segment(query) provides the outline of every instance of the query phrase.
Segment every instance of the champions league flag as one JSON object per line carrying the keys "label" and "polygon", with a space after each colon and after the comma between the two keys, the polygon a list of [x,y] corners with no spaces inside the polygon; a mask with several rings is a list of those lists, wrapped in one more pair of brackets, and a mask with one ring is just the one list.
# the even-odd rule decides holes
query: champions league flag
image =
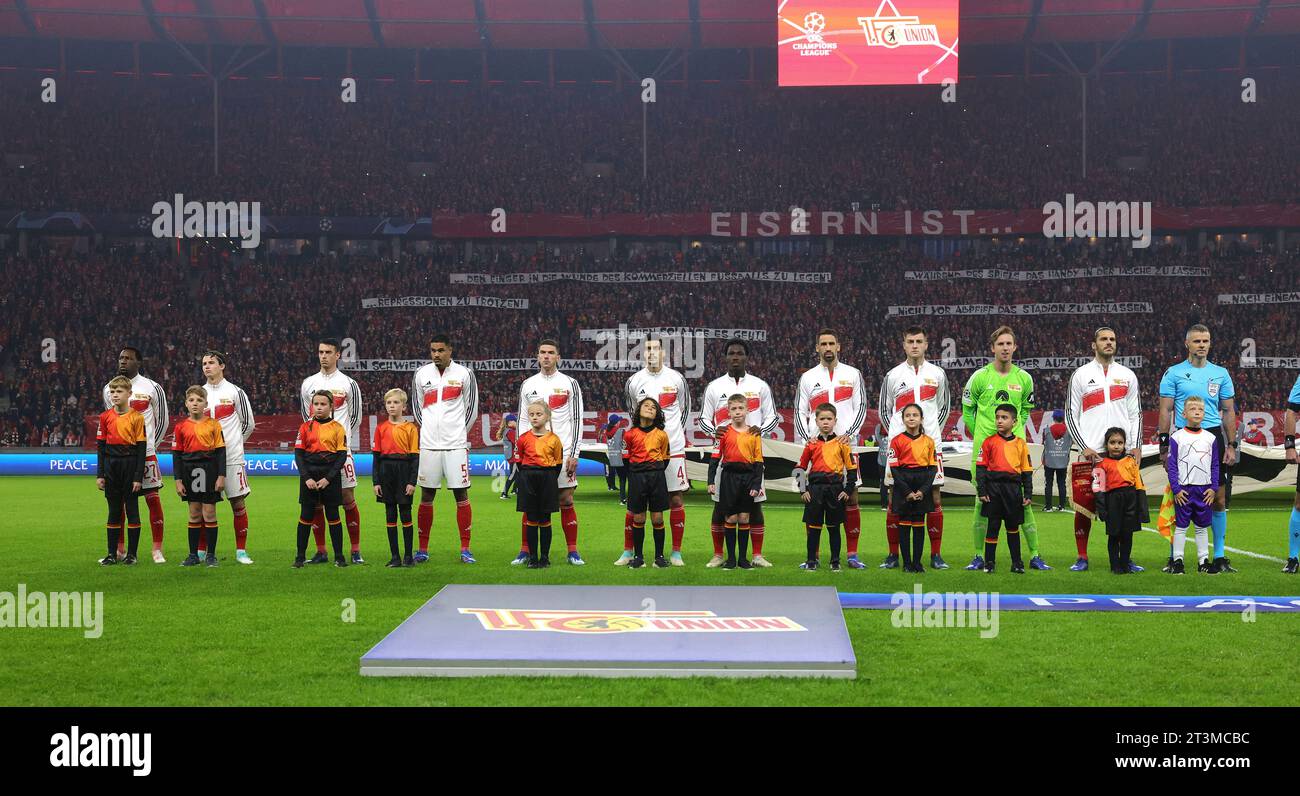
{"label": "champions league flag", "polygon": [[1172,542],[1175,526],[1176,513],[1174,497],[1170,487],[1166,484],[1157,520],[1157,529],[1161,536]]}
{"label": "champions league flag", "polygon": [[1085,515],[1090,519],[1095,519],[1095,502],[1093,472],[1093,465],[1086,461],[1072,463],[1070,471],[1071,479],[1071,491],[1070,500],[1071,506],[1075,512]]}

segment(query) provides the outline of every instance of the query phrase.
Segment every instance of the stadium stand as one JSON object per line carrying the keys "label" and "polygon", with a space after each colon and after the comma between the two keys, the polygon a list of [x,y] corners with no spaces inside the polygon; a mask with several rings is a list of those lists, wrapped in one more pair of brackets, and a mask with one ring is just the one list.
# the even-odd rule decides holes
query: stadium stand
{"label": "stadium stand", "polygon": [[[1182,331],[1193,322],[1207,322],[1216,336],[1211,358],[1232,369],[1242,406],[1267,411],[1281,406],[1294,374],[1289,370],[1239,367],[1242,340],[1257,339],[1256,356],[1294,356],[1287,347],[1300,337],[1300,322],[1290,305],[1244,306],[1217,304],[1218,293],[1286,291],[1296,285],[1298,254],[1232,244],[1187,255],[1171,245],[1136,254],[1124,244],[1047,248],[1032,242],[1003,244],[979,254],[969,250],[940,263],[887,244],[838,249],[833,256],[749,255],[734,247],[708,246],[682,253],[653,251],[606,260],[589,253],[557,256],[532,244],[481,248],[470,263],[451,252],[402,256],[400,260],[333,254],[231,261],[219,259],[201,269],[177,264],[151,248],[118,247],[80,255],[48,249],[1,258],[0,278],[25,288],[0,298],[0,444],[14,446],[68,445],[82,429],[82,416],[99,411],[99,388],[114,373],[118,348],[129,343],[145,352],[144,372],[165,386],[177,415],[185,385],[201,382],[197,355],[212,346],[231,355],[230,379],[246,389],[258,414],[297,413],[297,384],[316,367],[313,342],[322,335],[352,337],[361,359],[426,359],[428,334],[439,329],[453,333],[458,359],[529,357],[542,337],[556,337],[567,358],[593,359],[600,344],[579,339],[579,331],[628,325],[762,329],[769,339],[753,346],[753,370],[771,382],[778,407],[792,406],[798,373],[813,364],[814,334],[821,325],[840,331],[843,361],[862,368],[872,397],[882,373],[901,359],[899,333],[915,321],[931,331],[931,357],[939,361],[944,338],[952,338],[955,357],[983,356],[987,332],[1004,321],[1018,329],[1021,357],[1086,356],[1092,330],[1104,321],[1119,329],[1121,356],[1142,356],[1143,406],[1154,409],[1160,372],[1183,357]],[[451,285],[452,272],[770,270],[832,273],[830,285],[745,282],[680,285],[659,283],[609,285],[570,281],[525,285]],[[1209,279],[1152,276],[1013,283],[970,279],[920,282],[903,278],[903,271],[999,267],[1026,271],[1099,265],[1118,271],[1130,264],[1209,266]],[[1150,302],[1152,314],[931,317],[889,317],[890,305],[965,304],[974,294],[989,302]],[[362,309],[363,297],[478,295],[529,299],[528,311],[481,307]],[[512,411],[522,372],[483,372],[479,377],[482,412]],[[618,410],[625,373],[579,373],[588,409]],[[409,373],[356,373],[368,411],[378,411],[386,388],[409,385]],[[1068,369],[1036,371],[1039,407],[1061,407]],[[706,341],[704,375],[693,382],[697,392],[722,369],[721,341]],[[57,345],[57,363],[35,368],[47,339]],[[970,372],[952,369],[949,376],[958,387]]]}

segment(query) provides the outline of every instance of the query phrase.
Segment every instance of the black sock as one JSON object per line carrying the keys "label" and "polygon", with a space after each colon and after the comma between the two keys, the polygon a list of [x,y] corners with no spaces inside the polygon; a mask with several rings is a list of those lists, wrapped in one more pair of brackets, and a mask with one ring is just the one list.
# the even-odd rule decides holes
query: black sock
{"label": "black sock", "polygon": [[1121,566],[1127,569],[1131,562],[1131,553],[1133,538],[1133,532],[1125,532],[1120,535],[1120,556]]}
{"label": "black sock", "polygon": [[202,529],[202,525],[195,525],[191,523],[188,528],[189,555],[197,557],[197,553]]}
{"label": "black sock", "polygon": [[343,528],[342,521],[336,519],[328,521],[329,535],[336,559],[343,559]]}
{"label": "black sock", "polygon": [[541,558],[549,560],[549,555],[552,539],[552,526],[549,522],[540,527]]}
{"label": "black sock", "polygon": [[398,507],[396,504],[385,504],[386,522],[386,528],[389,539],[391,558],[400,558],[397,533]]}
{"label": "black sock", "polygon": [[806,530],[807,537],[806,542],[807,560],[814,560],[817,556],[821,530],[819,526],[807,525]]}
{"label": "black sock", "polygon": [[828,524],[827,527],[831,557],[831,562],[838,562],[840,558],[841,544],[841,536],[839,524]]}
{"label": "black sock", "polygon": [[1020,536],[1019,529],[1012,529],[1008,528],[1007,542],[1013,565],[1022,564],[1020,544]]}
{"label": "black sock", "polygon": [[527,522],[525,526],[529,552],[529,558],[531,562],[539,561],[541,557],[539,540],[540,530],[539,526],[535,523],[531,522]]}
{"label": "black sock", "polygon": [[726,524],[724,532],[724,537],[727,553],[727,559],[733,562],[736,558],[736,550],[737,532],[735,524]]}
{"label": "black sock", "polygon": [[[309,539],[312,533],[312,526],[310,521],[305,522],[300,519],[297,531],[297,558],[304,559]],[[192,550],[197,550],[197,534],[194,534],[191,543]]]}
{"label": "black sock", "polygon": [[107,534],[108,556],[112,557],[116,556],[117,549],[120,538],[121,529],[117,528],[107,527]]}
{"label": "black sock", "polygon": [[635,557],[642,558],[645,538],[645,530],[644,521],[640,524],[632,524],[633,545]]}
{"label": "black sock", "polygon": [[914,565],[920,565],[922,560],[921,558],[923,549],[923,544],[926,537],[925,525],[913,525],[912,548],[912,557]]}
{"label": "black sock", "polygon": [[402,522],[402,548],[407,558],[411,558],[411,546],[415,540],[415,527],[412,527],[411,520],[411,506],[398,506],[398,517]]}
{"label": "black sock", "polygon": [[[207,555],[211,560],[216,558],[218,530],[217,523],[205,524],[205,532],[207,543]],[[137,529],[136,534],[136,543],[138,543],[139,533]]]}
{"label": "black sock", "polygon": [[390,548],[391,558],[400,558],[399,550],[398,533],[396,523],[391,522],[386,524],[386,527]]}
{"label": "black sock", "polygon": [[133,557],[137,556],[141,527],[139,508],[138,495],[135,495],[125,503],[124,509],[125,517],[125,531],[127,543],[127,554]]}
{"label": "black sock", "polygon": [[738,530],[738,547],[739,545],[738,558],[741,560],[747,559],[750,533],[746,524],[743,530]]}
{"label": "black sock", "polygon": [[985,542],[985,551],[984,556],[986,565],[991,565],[995,559],[998,537],[1001,525],[1001,519],[989,519]]}
{"label": "black sock", "polygon": [[899,523],[898,528],[898,536],[899,548],[903,562],[903,566],[905,570],[910,570],[913,562],[911,550],[912,548],[911,542],[912,526],[908,523]]}
{"label": "black sock", "polygon": [[653,526],[653,537],[656,557],[661,557],[664,555],[665,533],[664,526],[661,524]]}

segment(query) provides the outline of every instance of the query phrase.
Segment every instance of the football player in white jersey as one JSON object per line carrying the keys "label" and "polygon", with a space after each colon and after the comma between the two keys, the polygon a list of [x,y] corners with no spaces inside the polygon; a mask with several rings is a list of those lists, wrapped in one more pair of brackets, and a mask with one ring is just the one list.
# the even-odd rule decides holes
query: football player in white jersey
{"label": "football player in white jersey", "polygon": [[[794,411],[794,427],[798,443],[805,446],[816,433],[815,414],[816,407],[823,403],[830,403],[836,407],[835,433],[840,434],[839,440],[851,447],[858,444],[867,409],[867,402],[862,375],[857,369],[840,362],[838,356],[840,349],[837,335],[832,329],[823,329],[818,333],[816,347],[820,363],[801,375],[796,392],[796,405]],[[856,489],[850,496],[845,508],[846,565],[854,569],[862,569],[866,566],[859,559],[857,553],[861,520]],[[856,483],[861,483],[860,475]]]}
{"label": "football player in white jersey", "polygon": [[[226,354],[211,349],[202,355],[201,364],[205,379],[204,389],[207,394],[208,415],[220,422],[225,443],[225,456],[226,466],[224,491],[232,509],[236,544],[236,561],[242,564],[253,564],[246,551],[248,524],[246,497],[252,492],[248,485],[243,446],[255,428],[255,420],[248,397],[242,389],[225,380]],[[206,557],[206,537],[201,533],[198,553],[201,560]]]}
{"label": "football player in white jersey", "polygon": [[[559,371],[560,356],[558,344],[554,339],[544,339],[538,344],[537,355],[539,371],[525,380],[520,388],[519,416],[526,416],[527,406],[537,401],[546,404],[550,410],[550,429],[560,439],[564,452],[564,465],[558,476],[559,502],[561,521],[568,549],[567,560],[572,565],[585,565],[577,549],[578,521],[573,501],[573,492],[577,485],[578,450],[582,435],[583,416],[583,397],[577,380]],[[511,565],[527,564],[529,555],[526,536],[520,552]]]}
{"label": "football player in white jersey", "polygon": [[[359,511],[353,495],[357,482],[353,451],[358,448],[362,413],[360,388],[354,380],[337,368],[341,353],[341,344],[336,338],[325,338],[318,341],[317,353],[321,371],[304,379],[301,386],[300,397],[303,420],[308,421],[312,418],[311,402],[313,393],[322,389],[333,394],[334,411],[333,419],[342,425],[346,434],[347,454],[340,478],[342,501],[351,548],[351,561],[356,564],[365,563],[359,551],[360,526]],[[325,550],[325,518],[323,508],[318,507],[313,524],[317,553],[308,563],[329,563],[330,559]]]}
{"label": "football player in white jersey", "polygon": [[[923,432],[938,444],[947,418],[950,412],[951,398],[949,384],[944,369],[924,358],[928,348],[928,338],[923,328],[914,326],[903,331],[903,347],[906,359],[886,373],[882,381],[878,409],[883,419],[888,412],[886,446],[903,430],[902,408],[914,403],[922,409]],[[944,482],[941,454],[936,450],[938,469],[932,489],[933,511],[925,515],[931,550],[931,569],[948,569],[940,554],[942,531],[941,487]],[[889,553],[880,568],[897,568],[899,559],[898,536],[898,518],[892,510],[887,513],[886,524]]]}
{"label": "football player in white jersey", "polygon": [[[1117,350],[1117,334],[1111,327],[1100,327],[1095,331],[1092,346],[1095,356],[1093,360],[1079,367],[1072,373],[1068,387],[1065,417],[1070,435],[1080,451],[1080,459],[1095,464],[1104,455],[1106,433],[1112,426],[1123,429],[1131,447],[1129,454],[1141,464],[1142,414],[1138,379],[1132,370],[1114,360]],[[1082,511],[1075,511],[1073,520],[1078,556],[1070,571],[1086,571],[1089,566],[1087,549],[1092,523],[1091,518]],[[1095,512],[1095,499],[1090,490],[1085,494],[1076,490],[1073,502]],[[1143,569],[1129,560],[1130,570],[1137,572]]]}
{"label": "football player in white jersey", "polygon": [[[764,380],[747,372],[749,351],[747,342],[739,339],[731,339],[725,345],[726,374],[710,382],[704,391],[700,413],[700,429],[710,436],[721,437],[729,423],[728,400],[734,394],[745,395],[747,403],[748,422],[753,432],[763,436],[770,436],[779,427],[780,417],[775,408],[770,387]],[[750,513],[749,531],[754,547],[752,563],[758,566],[771,566],[762,554],[765,526],[762,508],[765,495],[761,490]],[[705,566],[712,569],[724,563],[723,548],[725,536],[725,515],[721,510],[717,493],[712,495],[715,505],[711,525],[714,555]]]}
{"label": "football player in white jersey", "polygon": [[[681,550],[685,521],[683,494],[690,484],[686,474],[685,443],[685,428],[691,412],[691,398],[687,379],[678,371],[665,365],[662,341],[653,337],[645,340],[643,346],[645,367],[633,374],[626,383],[625,398],[630,417],[636,417],[636,408],[644,398],[653,398],[659,403],[665,418],[665,431],[668,437],[670,461],[665,473],[669,501],[672,548],[670,562],[672,566],[684,566]],[[622,567],[633,559],[632,513],[625,513],[624,551],[614,563]]]}
{"label": "football player in white jersey", "polygon": [[460,561],[471,565],[477,561],[470,550],[472,510],[468,496],[470,481],[468,465],[468,430],[479,415],[476,377],[471,369],[453,360],[453,348],[448,334],[431,335],[429,347],[431,362],[417,370],[412,381],[411,404],[416,423],[420,426],[420,455],[418,483],[421,487],[421,496],[417,514],[419,549],[414,558],[416,564],[428,561],[428,543],[433,520],[433,501],[438,489],[445,483],[452,491],[456,506],[456,521],[461,542]]}
{"label": "football player in white jersey", "polygon": [[[162,483],[157,457],[157,448],[164,442],[169,426],[169,412],[165,391],[159,384],[139,373],[143,358],[137,348],[125,347],[120,351],[118,361],[118,375],[131,379],[132,385],[129,405],[144,417],[146,438],[146,460],[141,492],[144,496],[148,510],[153,541],[152,557],[155,563],[166,563],[162,550],[164,523],[162,503],[159,493]],[[106,384],[103,393],[104,409],[113,407]],[[118,553],[119,559],[125,556],[125,534],[121,536]]]}

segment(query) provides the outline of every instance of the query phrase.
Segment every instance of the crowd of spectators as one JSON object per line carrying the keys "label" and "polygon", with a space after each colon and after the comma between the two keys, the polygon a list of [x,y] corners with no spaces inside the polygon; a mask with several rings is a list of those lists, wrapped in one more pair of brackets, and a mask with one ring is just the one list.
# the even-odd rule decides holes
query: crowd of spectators
{"label": "crowd of spectators", "polygon": [[[960,84],[955,103],[913,86],[795,91],[737,84],[661,86],[656,104],[643,107],[638,87],[528,87],[362,82],[354,104],[324,81],[230,80],[221,86],[219,166],[214,175],[212,95],[205,82],[183,77],[60,76],[58,102],[45,103],[29,74],[0,74],[0,209],[141,213],[180,192],[189,199],[261,201],[263,215],[393,215],[409,218],[434,212],[645,213],[819,209],[1035,208],[1066,195],[1182,207],[1300,202],[1300,155],[1284,144],[1300,135],[1300,86],[1261,75],[1257,102],[1243,102],[1239,75],[1103,76],[1090,82],[1086,179],[1079,173],[1083,136],[1079,82],[1071,78],[980,79]],[[608,356],[581,330],[643,325],[757,329],[768,339],[753,346],[752,366],[772,384],[778,406],[792,406],[798,373],[813,364],[817,328],[837,330],[844,360],[863,369],[873,399],[881,374],[900,359],[899,332],[914,322],[930,330],[931,358],[984,356],[988,331],[1005,320],[1017,329],[1021,357],[1088,355],[1092,329],[1104,322],[1117,327],[1121,355],[1140,355],[1143,406],[1154,409],[1159,373],[1184,356],[1183,330],[1198,321],[1215,330],[1214,359],[1233,370],[1242,407],[1280,408],[1295,374],[1282,369],[1241,367],[1240,356],[1296,356],[1300,321],[1293,304],[1219,305],[1216,294],[1294,291],[1300,254],[1237,244],[1189,252],[1162,246],[999,244],[935,262],[897,241],[842,242],[833,254],[756,255],[743,244],[708,245],[682,253],[669,244],[578,245],[478,244],[469,262],[462,244],[448,242],[394,259],[330,252],[285,257],[260,251],[255,260],[213,255],[196,268],[154,247],[102,243],[85,255],[35,237],[26,256],[0,250],[0,446],[79,446],[123,344],[143,351],[145,373],[165,385],[178,414],[184,386],[200,381],[198,354],[213,347],[230,355],[229,377],[245,388],[259,414],[297,413],[297,385],[316,368],[315,343],[323,335],[352,339],[359,359],[425,359],[430,332],[450,332],[459,359],[528,358],[541,338],[554,337],[570,360]],[[574,281],[521,285],[452,285],[453,272],[621,271],[643,273],[680,270],[830,272],[830,284],[768,282],[604,284]],[[890,306],[1149,301],[1152,313],[899,317]],[[906,280],[904,270],[1105,266],[1108,277],[1052,281]],[[409,295],[526,298],[530,308],[362,309],[362,298]],[[619,409],[626,371],[581,373],[588,408]],[[511,411],[522,372],[479,373],[482,410]],[[378,412],[385,389],[408,384],[408,374],[355,371],[369,410]],[[1210,278],[1122,276],[1132,264],[1208,266]],[[1062,405],[1068,369],[1035,372],[1040,407]],[[709,340],[698,385],[723,370],[721,340]],[[643,118],[648,178],[641,176]],[[951,368],[955,388],[970,371]]]}
{"label": "crowd of spectators", "polygon": [[[751,369],[771,383],[778,406],[791,407],[799,372],[817,363],[814,348],[818,328],[830,327],[840,335],[842,360],[863,370],[872,406],[882,373],[902,359],[901,330],[915,323],[930,331],[930,358],[987,356],[987,334],[1003,321],[1016,328],[1020,357],[1089,356],[1092,331],[1104,322],[1117,328],[1120,356],[1141,356],[1142,406],[1154,410],[1160,373],[1186,356],[1182,334],[1191,323],[1207,323],[1215,334],[1211,359],[1231,369],[1241,405],[1257,411],[1282,408],[1295,372],[1241,366],[1240,355],[1297,356],[1300,320],[1293,304],[1219,305],[1217,294],[1291,291],[1300,280],[1300,254],[1236,245],[1187,253],[1170,246],[1135,252],[1125,244],[1043,248],[1041,242],[996,246],[937,263],[893,242],[838,249],[834,255],[754,256],[735,246],[713,246],[681,252],[651,248],[615,256],[591,250],[559,254],[532,244],[477,249],[469,263],[458,246],[396,260],[329,253],[294,258],[262,254],[258,260],[216,258],[204,268],[176,262],[153,247],[103,247],[83,256],[35,245],[25,258],[10,252],[0,255],[0,278],[11,288],[0,294],[0,446],[81,445],[85,417],[102,411],[100,388],[115,373],[118,350],[128,344],[142,350],[144,373],[164,385],[178,415],[185,386],[202,382],[198,356],[211,347],[229,354],[228,377],[247,391],[257,414],[297,413],[300,380],[316,370],[315,343],[323,336],[353,339],[357,359],[427,359],[429,335],[439,330],[451,334],[457,359],[529,358],[541,338],[554,337],[567,359],[594,359],[617,355],[579,332],[626,325],[761,329],[768,339],[752,345]],[[645,273],[687,270],[830,272],[829,285],[768,282],[599,284],[572,280],[525,285],[452,285],[450,273],[608,270]],[[897,318],[888,314],[891,306],[1111,301],[1151,303],[1152,313]],[[1034,270],[1104,266],[1113,277],[1027,282],[961,279],[923,282],[904,278],[904,270],[992,268]],[[364,297],[468,295],[528,299],[527,310],[478,307],[362,309]],[[479,371],[480,411],[513,411],[524,372]],[[588,409],[620,410],[625,372],[579,372]],[[409,386],[410,373],[355,371],[367,412],[380,413],[385,389]],[[1069,370],[1034,371],[1039,407],[1062,407]],[[1131,265],[1205,265],[1209,278],[1121,275]],[[723,340],[706,340],[702,370],[692,381],[695,401],[708,380],[723,372]],[[948,371],[956,394],[971,371],[953,368]]]}
{"label": "crowd of spectators", "polygon": [[[0,165],[0,207],[7,209],[143,212],[179,192],[191,199],[261,201],[263,214],[422,216],[434,211],[478,213],[492,210],[586,214],[807,209],[881,209],[1038,208],[1067,194],[1178,207],[1300,201],[1300,155],[1280,143],[1300,137],[1300,97],[1295,83],[1261,76],[1257,103],[1242,102],[1239,76],[1105,76],[1094,80],[1087,105],[1087,179],[1081,175],[1084,139],[1079,82],[1075,78],[981,79],[959,85],[956,102],[942,102],[937,88],[893,87],[796,91],[731,84],[661,87],[655,104],[643,109],[638,87],[476,87],[442,84],[362,83],[355,103],[342,103],[338,86],[322,81],[232,80],[223,85],[219,116],[220,166],[214,176],[212,94],[205,82],[183,77],[138,79],[85,74],[62,77],[56,103],[41,102],[38,83],[25,74],[0,75],[0,152],[25,166]],[[647,179],[642,179],[642,110],[645,114]]]}

